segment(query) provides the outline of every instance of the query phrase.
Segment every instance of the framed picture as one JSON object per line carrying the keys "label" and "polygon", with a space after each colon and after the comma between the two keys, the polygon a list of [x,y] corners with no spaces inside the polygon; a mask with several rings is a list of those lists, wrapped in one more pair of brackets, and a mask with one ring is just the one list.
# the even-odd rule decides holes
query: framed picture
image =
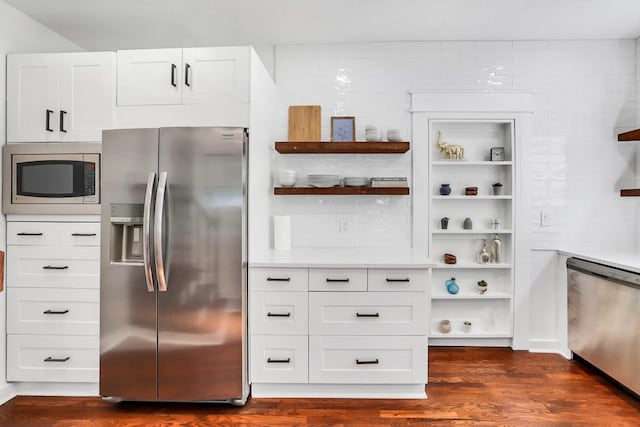
{"label": "framed picture", "polygon": [[331,117],[331,141],[337,142],[340,141],[355,141],[355,117],[351,116],[342,116],[338,117]]}
{"label": "framed picture", "polygon": [[505,161],[505,151],[504,147],[492,147],[490,150],[490,160],[493,161]]}

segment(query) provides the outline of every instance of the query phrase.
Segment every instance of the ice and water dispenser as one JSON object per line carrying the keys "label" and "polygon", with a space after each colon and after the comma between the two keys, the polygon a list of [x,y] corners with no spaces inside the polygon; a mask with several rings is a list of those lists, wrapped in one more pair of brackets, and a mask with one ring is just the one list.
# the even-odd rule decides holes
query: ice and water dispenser
{"label": "ice and water dispenser", "polygon": [[134,264],[143,263],[143,204],[111,204],[110,209],[111,237],[111,248],[110,261],[116,263],[132,263]]}

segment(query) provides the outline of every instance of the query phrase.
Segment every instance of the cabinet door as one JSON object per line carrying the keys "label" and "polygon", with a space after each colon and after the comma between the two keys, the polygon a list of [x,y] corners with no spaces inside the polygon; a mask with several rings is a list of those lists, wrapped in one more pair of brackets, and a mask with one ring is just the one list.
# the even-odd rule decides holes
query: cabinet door
{"label": "cabinet door", "polygon": [[101,141],[103,129],[112,127],[115,104],[115,52],[94,52],[92,53],[82,53],[60,54],[60,71],[59,76],[60,98],[59,109],[55,114],[56,124],[59,130],[61,141]]}
{"label": "cabinet door", "polygon": [[249,47],[216,47],[214,48],[183,48],[183,77],[181,81],[183,85],[183,104],[190,104],[216,102],[229,103],[249,103]]}
{"label": "cabinet door", "polygon": [[[57,68],[58,58],[53,54],[31,54],[27,55],[7,55],[7,142],[21,142],[54,141],[59,139],[58,124],[56,120],[58,108],[58,83]],[[47,116],[49,120],[49,126],[47,131]]]}
{"label": "cabinet door", "polygon": [[121,106],[134,105],[157,105],[178,104],[182,103],[182,49],[149,49],[145,50],[123,50],[117,52],[117,104]]}

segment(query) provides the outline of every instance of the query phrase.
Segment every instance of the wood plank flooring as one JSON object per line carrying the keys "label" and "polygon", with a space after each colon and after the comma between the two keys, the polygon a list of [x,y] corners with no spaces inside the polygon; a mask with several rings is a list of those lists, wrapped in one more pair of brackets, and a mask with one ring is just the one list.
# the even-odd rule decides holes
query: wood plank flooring
{"label": "wood plank flooring", "polygon": [[17,397],[0,407],[0,426],[7,427],[39,426],[74,427],[121,426],[126,427],[169,426],[305,426],[363,425],[370,426],[442,425],[470,425],[474,426],[497,425],[603,425],[640,426],[640,400],[619,388],[584,362],[567,360],[557,355],[519,352],[498,348],[431,348],[429,354],[429,369],[428,400],[285,399],[250,399],[245,407],[204,404],[107,403],[98,398],[44,397]]}

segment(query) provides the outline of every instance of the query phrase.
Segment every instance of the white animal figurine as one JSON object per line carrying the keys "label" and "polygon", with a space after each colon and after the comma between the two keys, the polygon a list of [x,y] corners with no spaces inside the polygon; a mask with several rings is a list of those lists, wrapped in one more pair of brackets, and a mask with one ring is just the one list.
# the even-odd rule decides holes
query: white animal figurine
{"label": "white animal figurine", "polygon": [[464,159],[464,149],[459,145],[452,145],[441,142],[441,134],[438,130],[436,144],[439,150],[445,154],[449,160],[460,160]]}

